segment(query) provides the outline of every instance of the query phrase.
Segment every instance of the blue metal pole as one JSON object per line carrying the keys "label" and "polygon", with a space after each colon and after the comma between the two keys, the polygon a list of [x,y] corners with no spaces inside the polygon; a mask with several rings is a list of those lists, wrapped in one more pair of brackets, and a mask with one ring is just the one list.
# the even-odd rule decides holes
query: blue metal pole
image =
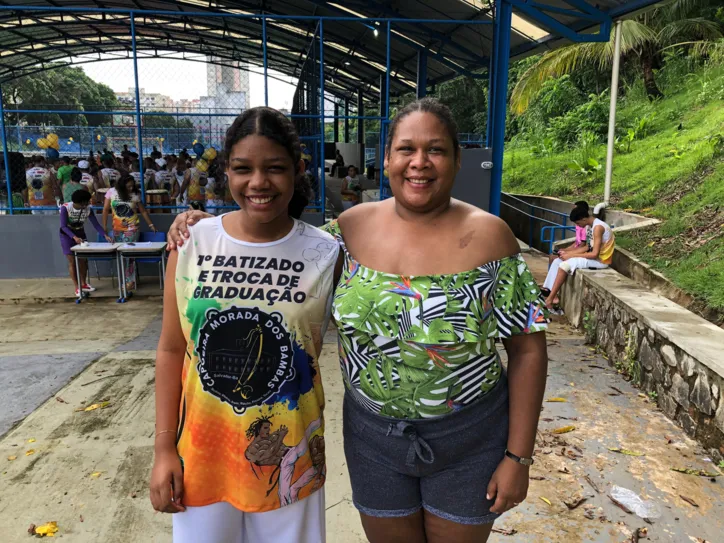
{"label": "blue metal pole", "polygon": [[387,37],[386,50],[386,73],[385,96],[385,120],[389,120],[390,110],[390,82],[391,60],[391,23],[388,19],[387,24],[386,33]]}
{"label": "blue metal pole", "polygon": [[267,20],[265,16],[262,19],[262,30],[263,52],[264,86],[265,106],[269,106],[268,93],[268,67],[267,44]]}
{"label": "blue metal pole", "polygon": [[[494,122],[493,115],[493,105],[495,93],[495,73],[496,75],[495,64],[496,52],[495,49],[490,56],[488,74],[489,83],[487,101],[486,137],[485,142],[485,147],[489,148],[492,141],[492,134]],[[493,22],[493,36],[492,43],[495,44],[498,33],[498,19],[496,15]]]}
{"label": "blue metal pole", "polygon": [[325,151],[324,147],[325,137],[325,100],[324,96],[325,92],[324,75],[324,20],[320,20],[318,25],[319,29],[319,43],[320,47],[319,56],[320,72],[319,70],[320,80],[320,103],[321,109],[320,113],[321,127],[320,156],[321,170],[320,195],[320,203],[322,207],[322,219],[324,222],[326,207],[326,202],[325,159]]}
{"label": "blue metal pole", "polygon": [[427,92],[427,52],[423,50],[418,51],[417,68],[417,99],[420,99],[426,96]]}
{"label": "blue metal pole", "polygon": [[19,113],[17,116],[18,118],[16,122],[16,127],[18,143],[18,152],[22,152],[22,137],[20,128],[20,124]]}
{"label": "blue metal pole", "polygon": [[12,193],[11,175],[6,135],[5,122],[5,117],[3,101],[2,87],[0,84],[0,128],[3,150],[4,166],[5,170],[7,194],[9,212],[12,216],[13,212]]}
{"label": "blue metal pole", "polygon": [[496,16],[498,27],[495,43],[495,93],[493,109],[494,124],[492,134],[493,167],[492,171],[490,193],[490,207],[489,212],[495,215],[500,215],[502,184],[505,126],[507,107],[507,93],[510,47],[510,41],[512,21],[512,6],[509,0],[500,0],[496,5]]}
{"label": "blue metal pole", "polygon": [[[135,16],[132,11],[130,17],[132,43],[133,65],[134,71],[135,93],[137,135],[137,151],[139,155],[139,171],[141,190],[141,202],[146,205],[145,187],[143,165],[143,147],[140,102],[139,79],[138,72],[135,25]],[[103,225],[104,229],[107,227]]]}

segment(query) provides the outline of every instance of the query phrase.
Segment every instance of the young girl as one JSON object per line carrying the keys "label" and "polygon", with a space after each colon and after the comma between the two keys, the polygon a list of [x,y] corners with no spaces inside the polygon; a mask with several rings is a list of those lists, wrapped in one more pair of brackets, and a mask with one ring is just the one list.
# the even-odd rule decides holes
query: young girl
{"label": "young girl", "polygon": [[578,249],[564,253],[551,264],[543,288],[549,290],[546,300],[546,306],[550,308],[559,303],[558,294],[569,275],[573,275],[577,269],[601,269],[606,268],[612,263],[615,244],[615,237],[610,226],[602,220],[589,215],[589,209],[577,205],[571,212],[569,218],[578,227],[587,229],[592,232],[592,241]]}
{"label": "young girl", "polygon": [[236,119],[226,134],[224,156],[230,188],[240,210],[201,221],[190,230],[190,242],[169,256],[165,291],[163,327],[156,357],[156,451],[151,483],[151,500],[155,510],[173,513],[174,543],[318,543],[324,541],[324,496],[325,466],[322,410],[324,402],[318,362],[328,318],[338,247],[332,236],[296,220],[308,200],[308,190],[302,186],[303,168],[299,139],[290,121],[275,109],[252,108]]}
{"label": "young girl", "polygon": [[[135,185],[135,179],[128,173],[116,182],[115,186],[106,192],[102,220],[105,229],[109,212],[113,215],[112,230],[113,241],[125,243],[136,242],[139,236],[139,222],[138,213],[139,211],[150,228],[153,232],[157,231],[141,201]],[[129,258],[124,273],[127,292],[135,291],[135,262]]]}
{"label": "young girl", "polygon": [[83,283],[79,287],[78,283],[74,257],[71,248],[87,239],[84,227],[86,220],[90,221],[100,236],[104,237],[108,243],[113,242],[98,222],[96,217],[90,206],[91,194],[87,190],[79,189],[72,193],[70,200],[60,207],[60,239],[62,250],[68,261],[69,273],[75,287],[75,295],[79,296],[79,288],[82,288],[83,292],[91,292],[97,290],[87,283],[87,259],[79,259],[80,276]]}

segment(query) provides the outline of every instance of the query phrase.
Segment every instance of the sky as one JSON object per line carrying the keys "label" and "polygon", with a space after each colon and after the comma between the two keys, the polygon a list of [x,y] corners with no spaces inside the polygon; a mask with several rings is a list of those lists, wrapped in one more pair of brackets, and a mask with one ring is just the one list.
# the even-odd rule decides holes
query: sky
{"label": "sky", "polygon": [[[145,93],[159,93],[170,97],[175,100],[185,99],[195,99],[207,94],[206,63],[177,59],[138,59],[139,87],[145,89]],[[116,92],[126,92],[135,86],[133,64],[131,59],[122,59],[96,62],[83,64],[82,67],[87,75],[96,81],[106,84]],[[269,106],[279,109],[291,109],[296,82],[287,83],[269,78]],[[264,78],[262,73],[250,73],[250,107],[264,105]],[[269,69],[270,74],[290,82],[289,77]],[[260,68],[253,67],[250,69],[261,71]]]}

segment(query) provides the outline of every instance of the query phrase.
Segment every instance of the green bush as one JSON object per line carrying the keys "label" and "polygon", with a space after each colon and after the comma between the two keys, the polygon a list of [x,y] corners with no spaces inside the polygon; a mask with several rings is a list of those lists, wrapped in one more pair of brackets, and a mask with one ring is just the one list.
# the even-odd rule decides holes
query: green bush
{"label": "green bush", "polygon": [[569,75],[565,75],[559,78],[547,80],[526,111],[519,119],[519,126],[522,131],[530,135],[542,132],[551,119],[563,116],[586,101],[586,97],[576,86]]}
{"label": "green bush", "polygon": [[601,138],[608,132],[609,99],[606,91],[598,95],[593,94],[589,96],[589,101],[578,106],[564,115],[551,119],[547,132],[560,147],[570,147],[577,142],[580,134],[584,132],[590,132]]}

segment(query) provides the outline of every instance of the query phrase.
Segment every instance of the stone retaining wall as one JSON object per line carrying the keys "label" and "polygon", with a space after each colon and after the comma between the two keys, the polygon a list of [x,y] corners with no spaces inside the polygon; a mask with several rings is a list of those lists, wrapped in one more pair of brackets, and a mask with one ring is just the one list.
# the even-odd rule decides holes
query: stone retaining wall
{"label": "stone retaining wall", "polygon": [[[632,361],[639,373],[641,390],[646,393],[655,393],[658,406],[670,418],[678,423],[689,436],[698,440],[709,452],[716,463],[724,458],[724,363],[724,331],[714,326],[671,302],[636,285],[612,269],[598,272],[579,272],[566,283],[563,294],[563,305],[571,324],[584,328],[589,339],[604,351],[612,364],[630,365]],[[719,358],[711,357],[716,351],[716,344],[720,350]],[[677,335],[677,320],[681,328]]]}

